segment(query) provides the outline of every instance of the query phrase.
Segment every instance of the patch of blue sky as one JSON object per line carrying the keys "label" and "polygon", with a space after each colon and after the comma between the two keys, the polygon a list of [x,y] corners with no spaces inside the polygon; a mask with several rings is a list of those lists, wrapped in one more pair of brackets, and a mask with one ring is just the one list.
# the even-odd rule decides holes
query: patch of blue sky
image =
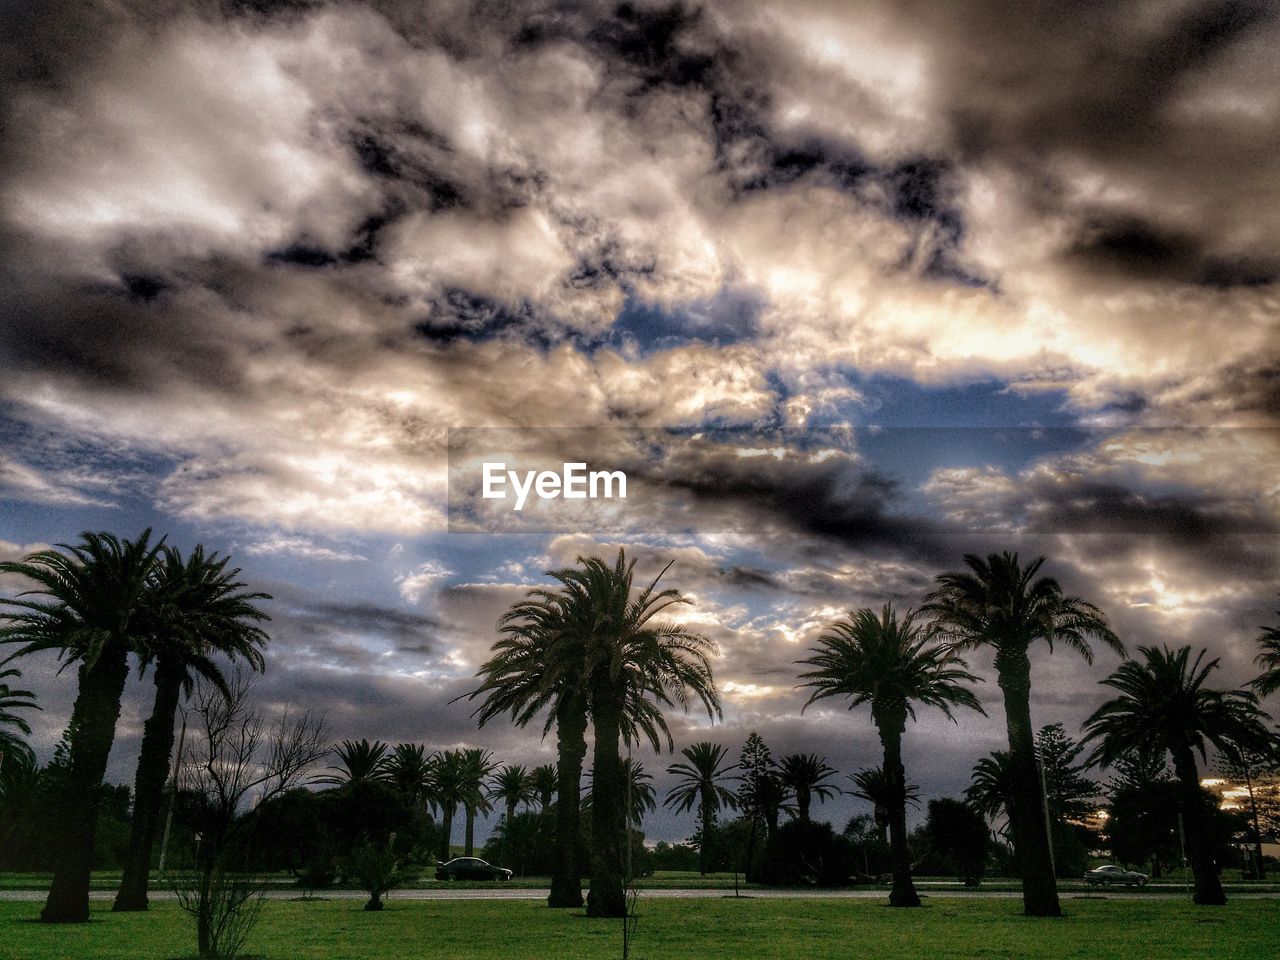
{"label": "patch of blue sky", "polygon": [[758,333],[758,317],[765,303],[756,293],[724,287],[712,297],[688,302],[668,310],[632,296],[627,298],[602,345],[643,356],[692,343],[700,343],[721,347],[749,340]]}

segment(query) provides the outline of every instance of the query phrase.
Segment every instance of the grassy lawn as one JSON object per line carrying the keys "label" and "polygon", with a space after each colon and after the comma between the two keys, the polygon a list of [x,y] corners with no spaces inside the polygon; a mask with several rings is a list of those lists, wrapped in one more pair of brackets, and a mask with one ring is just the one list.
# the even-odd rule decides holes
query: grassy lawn
{"label": "grassy lawn", "polygon": [[[1222,909],[1196,908],[1184,902],[1117,900],[1065,900],[1068,916],[1060,920],[1033,920],[1020,916],[1016,900],[937,900],[916,911],[897,911],[870,901],[721,899],[641,901],[635,957],[645,960],[672,960],[732,957],[744,960],[810,960],[815,957],[926,958],[1078,958],[1082,960],[1230,957],[1234,960],[1275,960],[1280,901],[1237,901]],[[551,958],[558,960],[600,960],[620,956],[619,922],[589,920],[578,911],[553,911],[538,903],[511,901],[454,902],[392,902],[382,914],[367,914],[351,901],[268,902],[247,951],[275,960],[416,960],[429,956],[457,960]],[[156,905],[149,914],[111,915],[107,904],[96,904],[91,924],[59,927],[31,923],[37,904],[0,902],[0,958],[7,960],[168,960],[193,954],[193,933],[187,919],[172,902]]]}

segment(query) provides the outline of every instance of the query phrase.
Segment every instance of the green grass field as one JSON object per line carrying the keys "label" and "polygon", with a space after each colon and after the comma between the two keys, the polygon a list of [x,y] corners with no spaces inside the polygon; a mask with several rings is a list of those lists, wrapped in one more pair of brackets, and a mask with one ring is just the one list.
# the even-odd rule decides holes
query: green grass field
{"label": "green grass field", "polygon": [[[918,911],[898,911],[873,901],[718,899],[640,901],[635,957],[639,960],[700,960],[720,956],[745,960],[810,960],[833,957],[915,960],[955,958],[1077,958],[1083,960],[1229,957],[1233,960],[1273,960],[1277,956],[1280,900],[1237,901],[1222,909],[1196,908],[1184,902],[1113,899],[1065,900],[1066,917],[1057,921],[1022,918],[1017,900],[934,900]],[[277,960],[481,960],[601,960],[621,956],[619,921],[587,920],[580,911],[553,911],[534,901],[391,901],[384,913],[368,914],[352,901],[268,902],[246,952]],[[7,960],[170,960],[195,953],[189,920],[171,903],[158,904],[147,914],[111,915],[108,904],[97,902],[91,924],[49,927],[32,921],[39,904],[0,902],[0,958]]]}

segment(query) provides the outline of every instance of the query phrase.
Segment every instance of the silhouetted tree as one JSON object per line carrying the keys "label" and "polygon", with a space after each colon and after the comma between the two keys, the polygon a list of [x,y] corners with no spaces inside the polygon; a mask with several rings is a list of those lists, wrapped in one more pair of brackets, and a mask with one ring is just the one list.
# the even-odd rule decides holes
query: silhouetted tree
{"label": "silhouetted tree", "polygon": [[890,605],[885,605],[880,616],[865,608],[837,621],[818,640],[812,656],[800,662],[811,668],[799,678],[814,691],[805,706],[829,697],[848,698],[850,708],[868,704],[882,744],[889,814],[890,852],[893,876],[890,905],[900,907],[919,907],[920,901],[912,881],[906,827],[906,779],[901,757],[901,740],[908,718],[915,719],[914,704],[934,706],[953,720],[953,705],[982,712],[980,702],[967,686],[978,681],[951,649],[937,645],[909,611],[900,621]]}
{"label": "silhouetted tree", "polygon": [[1206,805],[1194,756],[1198,751],[1203,761],[1208,743],[1224,752],[1236,748],[1266,749],[1270,736],[1254,695],[1244,690],[1221,691],[1206,687],[1206,682],[1220,662],[1216,659],[1205,662],[1205,649],[1192,662],[1190,645],[1176,650],[1140,647],[1141,661],[1127,661],[1102,682],[1120,694],[1099,707],[1086,722],[1086,741],[1097,741],[1089,763],[1107,765],[1124,756],[1139,753],[1167,753],[1171,756],[1179,786],[1189,856],[1195,881],[1194,903],[1217,905],[1226,903],[1212,849],[1212,805]]}
{"label": "silhouetted tree", "polygon": [[47,922],[86,922],[89,918],[89,889],[101,788],[128,673],[128,656],[152,630],[147,589],[161,544],[152,544],[148,529],[133,541],[122,541],[108,533],[83,533],[80,542],[30,554],[21,562],[0,562],[0,573],[20,574],[36,585],[21,597],[0,599],[11,610],[1,614],[0,643],[21,645],[11,658],[49,650],[55,650],[64,664],[78,663],[78,691],[69,725],[70,766],[62,794],[58,798],[54,876],[41,918]]}
{"label": "silhouetted tree", "polygon": [[155,691],[152,712],[145,724],[135,778],[134,803],[129,846],[113,911],[147,910],[151,859],[165,786],[168,781],[174,743],[175,718],[182,692],[190,693],[195,678],[199,676],[225,691],[225,680],[214,656],[221,656],[259,671],[265,668],[261,650],[269,638],[257,624],[268,619],[257,603],[271,598],[266,594],[247,592],[237,569],[227,570],[228,558],[206,553],[198,544],[185,559],[178,550],[166,546],[148,583],[149,605],[154,609],[153,629],[138,648],[141,673],[152,665]]}
{"label": "silhouetted tree", "polygon": [[1031,677],[1029,653],[1033,643],[1044,640],[1052,653],[1055,644],[1068,646],[1092,664],[1093,652],[1088,639],[1095,638],[1123,656],[1123,646],[1111,630],[1101,610],[1083,599],[1065,594],[1055,578],[1037,576],[1046,558],[1041,557],[1022,567],[1016,553],[1005,552],[984,557],[965,555],[966,570],[943,573],[936,578],[937,589],[927,597],[923,611],[934,618],[935,627],[959,650],[990,648],[994,651],[998,683],[1003,694],[1009,747],[1010,774],[1016,799],[1009,812],[1022,881],[1024,912],[1032,916],[1059,916],[1060,911],[1036,759],[1030,704]]}
{"label": "silhouetted tree", "polygon": [[722,808],[734,809],[737,804],[737,796],[727,785],[732,767],[727,764],[727,750],[724,746],[705,741],[683,748],[682,753],[687,762],[677,762],[668,767],[667,773],[679,778],[665,799],[664,805],[671,807],[677,812],[684,812],[698,805],[698,826],[699,872],[704,875],[708,872],[717,816]]}
{"label": "silhouetted tree", "polygon": [[779,770],[781,781],[795,799],[796,813],[799,820],[809,821],[812,798],[816,797],[820,803],[840,793],[839,787],[825,781],[837,771],[826,764],[825,759],[813,754],[791,754],[781,760]]}

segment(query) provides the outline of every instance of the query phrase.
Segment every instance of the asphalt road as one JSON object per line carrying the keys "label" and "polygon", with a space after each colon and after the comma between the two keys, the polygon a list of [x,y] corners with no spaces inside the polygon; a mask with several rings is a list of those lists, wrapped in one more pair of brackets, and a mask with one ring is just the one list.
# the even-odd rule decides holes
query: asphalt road
{"label": "asphalt road", "polygon": [[[438,888],[395,891],[385,899],[410,901],[425,900],[461,901],[466,900],[545,900],[550,890],[493,887],[484,889],[459,889]],[[832,890],[768,890],[754,889],[743,893],[744,898],[769,899],[818,899],[881,900],[887,898],[887,891],[880,889]],[[1104,891],[1097,893],[1061,893],[1062,900],[1085,899],[1181,899],[1189,896],[1185,890],[1178,888],[1165,888],[1160,890],[1126,891]],[[920,883],[920,894],[927,899],[1013,899],[1022,897],[1019,891],[971,890],[930,890]],[[732,892],[719,889],[650,889],[641,891],[639,899],[705,899],[732,898]],[[37,902],[45,900],[46,892],[35,890],[0,891],[0,900]],[[319,900],[366,900],[368,894],[353,890],[329,890],[315,896]],[[301,898],[296,889],[266,891],[265,898],[273,900],[296,900]],[[1230,899],[1280,899],[1280,892],[1255,893],[1228,893]],[[155,890],[150,897],[155,901],[171,901],[177,898],[171,890]],[[92,891],[90,900],[101,901],[114,899],[114,891]]]}

